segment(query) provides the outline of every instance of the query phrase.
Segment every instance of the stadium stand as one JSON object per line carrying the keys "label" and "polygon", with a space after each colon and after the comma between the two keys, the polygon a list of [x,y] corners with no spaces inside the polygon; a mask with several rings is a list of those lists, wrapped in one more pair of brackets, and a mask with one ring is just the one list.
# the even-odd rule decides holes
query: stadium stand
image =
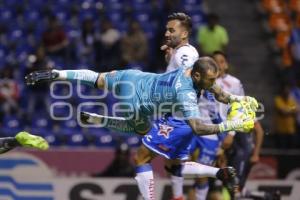
{"label": "stadium stand", "polygon": [[[198,26],[205,24],[205,14],[202,7],[202,0],[187,0],[170,2],[161,0],[148,1],[144,0],[78,0],[74,1],[68,0],[43,1],[37,0],[0,0],[0,73],[7,65],[14,70],[14,77],[20,89],[20,99],[18,103],[21,111],[17,113],[4,115],[1,119],[1,135],[12,135],[16,130],[26,129],[38,134],[45,136],[52,146],[58,146],[64,145],[71,146],[85,146],[90,145],[98,147],[113,147],[117,137],[123,137],[131,147],[136,147],[140,142],[138,136],[133,135],[125,136],[118,133],[112,134],[104,129],[88,129],[83,130],[78,126],[75,118],[71,115],[71,120],[61,122],[50,119],[49,107],[43,105],[39,102],[34,104],[35,113],[29,113],[28,107],[32,98],[28,98],[35,90],[26,87],[23,82],[24,75],[34,66],[39,65],[42,69],[50,64],[60,69],[67,68],[88,68],[98,71],[105,70],[105,66],[100,66],[98,60],[86,62],[85,55],[89,52],[82,52],[80,46],[86,42],[94,42],[101,33],[101,21],[110,20],[113,25],[121,34],[121,40],[128,29],[129,20],[135,20],[139,23],[147,38],[149,44],[148,61],[142,69],[156,72],[162,68],[148,66],[148,63],[154,63],[154,55],[159,54],[159,44],[154,40],[158,37],[163,37],[163,33],[159,32],[165,28],[160,26],[165,22],[160,20],[160,16],[165,16],[174,11],[184,11],[191,15],[194,25],[194,33]],[[45,60],[40,63],[36,62],[38,56],[36,52],[45,42],[45,33],[52,43],[59,45],[65,32],[67,41],[62,52],[52,53],[51,46],[45,47],[46,53]],[[62,100],[71,103],[74,114],[78,104],[88,101],[79,97],[78,91],[74,86],[72,93],[72,97]],[[67,117],[70,111],[70,106],[54,106],[53,114],[58,117]],[[87,19],[92,20],[93,31],[84,40],[81,25]],[[65,96],[69,91],[63,86],[58,85],[54,89],[55,96]],[[84,95],[93,95],[101,93],[89,88],[82,86],[80,93]],[[50,19],[57,19],[57,27],[62,33],[54,33],[49,24]],[[106,103],[111,106],[114,101],[113,97],[109,96],[105,99],[91,101]],[[39,98],[45,98],[47,102],[53,103],[61,100],[48,95]],[[97,112],[99,108],[91,106],[84,107],[90,111]],[[87,58],[96,59],[95,55]],[[44,61],[48,63],[45,67]]]}

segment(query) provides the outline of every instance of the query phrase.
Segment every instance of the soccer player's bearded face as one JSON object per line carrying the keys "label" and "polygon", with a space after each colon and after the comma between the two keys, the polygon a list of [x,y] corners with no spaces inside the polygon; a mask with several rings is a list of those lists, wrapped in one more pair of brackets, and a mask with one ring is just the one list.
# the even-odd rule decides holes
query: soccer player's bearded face
{"label": "soccer player's bearded face", "polygon": [[206,90],[211,88],[214,84],[218,76],[218,72],[215,72],[211,70],[208,70],[203,76],[201,73],[201,77],[197,84],[198,88],[200,89],[204,89]]}
{"label": "soccer player's bearded face", "polygon": [[178,20],[172,20],[168,22],[166,26],[165,39],[165,44],[168,46],[172,48],[176,48],[177,47],[181,44],[183,40],[187,39],[188,34],[184,27],[182,26],[180,21]]}

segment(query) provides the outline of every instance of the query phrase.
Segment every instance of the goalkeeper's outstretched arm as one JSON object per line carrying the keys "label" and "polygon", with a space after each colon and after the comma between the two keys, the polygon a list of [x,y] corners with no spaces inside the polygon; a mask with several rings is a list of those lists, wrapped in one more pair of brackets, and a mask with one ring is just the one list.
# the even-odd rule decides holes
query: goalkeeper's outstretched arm
{"label": "goalkeeper's outstretched arm", "polygon": [[224,91],[221,87],[216,84],[215,84],[210,88],[210,92],[212,92],[217,100],[221,102],[226,104],[230,103],[237,102],[245,101],[249,103],[251,108],[255,113],[258,107],[258,103],[256,99],[252,97],[248,96],[240,96],[231,94]]}
{"label": "goalkeeper's outstretched arm", "polygon": [[248,119],[242,119],[231,121],[225,121],[219,124],[206,124],[202,122],[198,119],[189,119],[188,122],[194,133],[198,135],[208,135],[221,133],[225,131],[244,130],[248,130],[244,132],[247,132],[254,127],[254,120],[250,118],[246,118]]}

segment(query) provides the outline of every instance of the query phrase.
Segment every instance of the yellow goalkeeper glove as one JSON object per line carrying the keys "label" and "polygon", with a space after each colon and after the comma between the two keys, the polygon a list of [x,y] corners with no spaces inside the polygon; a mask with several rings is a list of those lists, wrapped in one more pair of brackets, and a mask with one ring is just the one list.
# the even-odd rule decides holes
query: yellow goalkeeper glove
{"label": "yellow goalkeeper glove", "polygon": [[230,121],[226,121],[219,124],[219,126],[220,132],[229,131],[235,131],[244,132],[246,133],[251,131],[254,127],[254,119],[250,118],[241,119]]}
{"label": "yellow goalkeeper glove", "polygon": [[253,97],[247,96],[243,96],[231,95],[230,98],[230,103],[236,102],[240,102],[244,101],[248,103],[249,103],[251,109],[255,112],[256,112],[259,106],[257,100]]}

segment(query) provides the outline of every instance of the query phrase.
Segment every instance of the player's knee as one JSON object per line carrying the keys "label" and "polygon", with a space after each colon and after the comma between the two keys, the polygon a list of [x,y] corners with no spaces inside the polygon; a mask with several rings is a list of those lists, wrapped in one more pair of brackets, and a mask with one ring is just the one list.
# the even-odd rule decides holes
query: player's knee
{"label": "player's knee", "polygon": [[137,166],[145,164],[150,162],[154,157],[150,151],[145,147],[142,145],[138,150],[133,159],[134,162]]}
{"label": "player's knee", "polygon": [[174,176],[178,176],[181,177],[182,175],[181,170],[182,172],[182,165],[178,164],[180,165],[175,164],[177,165],[166,166],[165,164],[165,170],[169,173]]}
{"label": "player's knee", "polygon": [[146,123],[136,124],[135,125],[134,130],[135,128],[135,132],[141,135],[145,135],[151,130],[151,126],[147,121]]}
{"label": "player's knee", "polygon": [[139,165],[140,163],[140,159],[138,155],[139,154],[135,154],[133,158],[133,161],[135,165]]}
{"label": "player's knee", "polygon": [[138,154],[136,154],[133,159],[135,165],[138,166],[143,165],[147,163],[147,159],[142,156]]}
{"label": "player's knee", "polygon": [[205,185],[203,184],[208,183],[208,178],[204,177],[203,178],[199,178],[195,179],[195,183],[201,185]]}

